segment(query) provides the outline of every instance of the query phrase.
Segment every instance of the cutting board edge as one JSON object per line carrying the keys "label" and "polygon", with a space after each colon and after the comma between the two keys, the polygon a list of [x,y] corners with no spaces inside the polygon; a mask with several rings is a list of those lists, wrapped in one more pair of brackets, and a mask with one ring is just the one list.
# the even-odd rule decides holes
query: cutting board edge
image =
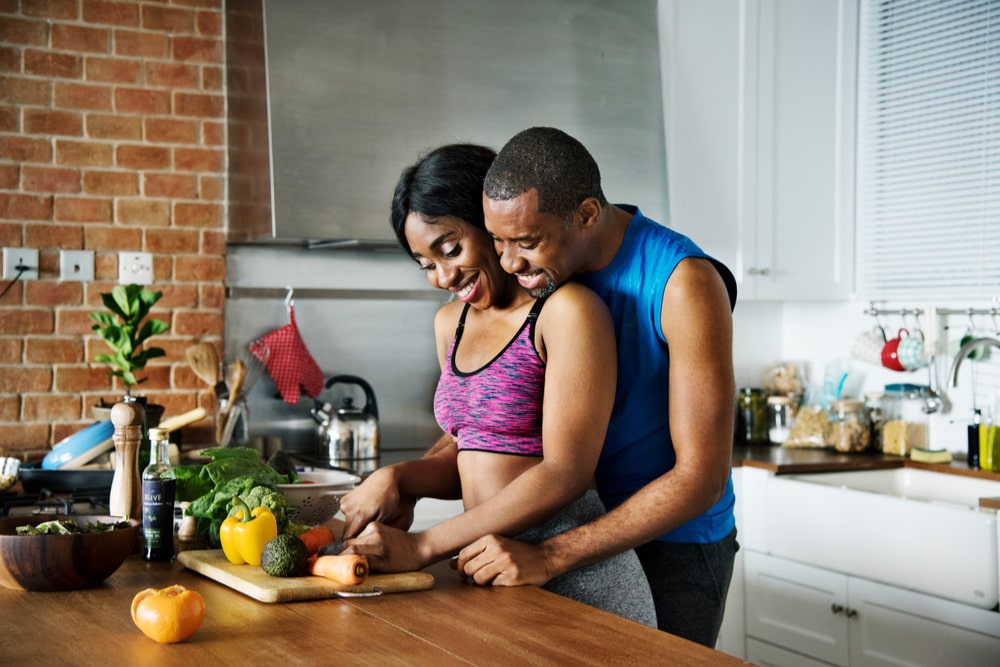
{"label": "cutting board edge", "polygon": [[[338,592],[351,593],[370,593],[380,588],[384,593],[430,590],[435,584],[434,576],[425,572],[413,572],[394,574],[373,574],[362,584],[354,586],[342,586],[321,577],[311,576],[288,578],[271,578],[249,565],[234,565],[227,562],[220,550],[181,551],[176,560],[184,566],[220,584],[261,602],[268,603],[277,603],[327,599],[337,597]],[[260,578],[264,581],[275,584],[273,588],[255,583],[247,577]],[[293,582],[301,582],[302,586],[295,586]],[[401,581],[405,582],[403,586],[396,585]],[[248,571],[241,568],[253,568]]]}

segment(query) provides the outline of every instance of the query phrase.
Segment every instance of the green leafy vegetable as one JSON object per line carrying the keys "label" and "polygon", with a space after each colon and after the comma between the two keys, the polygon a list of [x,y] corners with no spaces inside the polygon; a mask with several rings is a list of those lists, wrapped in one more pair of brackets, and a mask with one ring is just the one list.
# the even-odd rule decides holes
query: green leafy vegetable
{"label": "green leafy vegetable", "polygon": [[121,521],[109,523],[97,522],[88,522],[82,525],[78,524],[75,520],[67,519],[65,520],[54,520],[43,522],[33,526],[29,525],[17,526],[15,532],[19,535],[61,535],[104,532],[120,528],[124,528],[130,525],[128,521]]}
{"label": "green leafy vegetable", "polygon": [[[198,518],[198,534],[208,536],[210,544],[215,547],[219,547],[218,531],[227,516],[234,497],[248,495],[254,487],[263,486],[270,492],[276,485],[290,483],[289,476],[278,472],[262,461],[256,449],[232,447],[208,449],[202,453],[211,458],[211,462],[201,465],[190,465],[176,466],[174,470],[177,483],[177,500],[191,502],[185,513]],[[283,509],[280,517],[285,516]],[[283,501],[284,496],[278,492]]]}

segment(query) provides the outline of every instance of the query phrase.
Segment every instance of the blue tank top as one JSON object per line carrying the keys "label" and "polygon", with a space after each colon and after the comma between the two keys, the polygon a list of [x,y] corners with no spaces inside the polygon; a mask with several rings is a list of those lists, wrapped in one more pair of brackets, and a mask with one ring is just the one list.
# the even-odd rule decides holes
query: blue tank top
{"label": "blue tank top", "polygon": [[[729,291],[731,306],[735,305],[736,285],[733,275],[725,266],[707,255],[690,239],[647,218],[635,207],[618,205],[633,214],[619,251],[608,266],[598,272],[578,275],[578,280],[598,293],[610,309],[616,332],[618,356],[617,392],[607,435],[596,472],[597,489],[608,509],[618,506],[643,486],[674,467],[675,453],[669,430],[668,402],[669,352],[660,324],[662,297],[667,281],[680,261],[689,257],[705,257],[716,265]],[[663,541],[713,543],[728,535],[735,525],[734,510],[735,496],[731,476],[720,500],[706,512],[657,539]]]}

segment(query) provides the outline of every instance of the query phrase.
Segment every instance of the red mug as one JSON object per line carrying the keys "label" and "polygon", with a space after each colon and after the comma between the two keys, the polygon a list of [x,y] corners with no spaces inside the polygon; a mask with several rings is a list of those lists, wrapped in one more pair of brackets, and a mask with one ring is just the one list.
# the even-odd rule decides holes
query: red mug
{"label": "red mug", "polygon": [[906,370],[898,358],[898,351],[899,343],[910,333],[904,328],[899,330],[897,336],[887,341],[882,349],[881,355],[882,365],[886,368],[897,371],[902,371]]}

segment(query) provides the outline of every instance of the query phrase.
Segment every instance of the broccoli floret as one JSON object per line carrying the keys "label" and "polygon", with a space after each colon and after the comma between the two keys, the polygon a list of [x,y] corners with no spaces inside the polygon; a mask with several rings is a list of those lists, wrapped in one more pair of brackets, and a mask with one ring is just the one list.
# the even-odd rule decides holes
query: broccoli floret
{"label": "broccoli floret", "polygon": [[296,536],[300,535],[310,529],[313,526],[293,520],[288,520],[286,527],[282,532],[289,535]]}
{"label": "broccoli floret", "polygon": [[283,533],[288,523],[287,512],[288,503],[285,495],[278,490],[262,485],[252,487],[249,492],[241,496],[251,510],[256,507],[261,506],[265,507],[275,516],[279,533]]}

